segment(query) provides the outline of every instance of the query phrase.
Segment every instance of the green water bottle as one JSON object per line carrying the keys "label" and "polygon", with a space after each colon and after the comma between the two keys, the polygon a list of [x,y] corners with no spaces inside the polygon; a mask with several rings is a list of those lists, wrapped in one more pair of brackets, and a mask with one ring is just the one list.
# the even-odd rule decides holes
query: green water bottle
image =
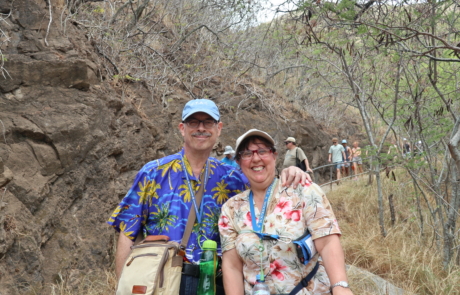
{"label": "green water bottle", "polygon": [[200,258],[200,275],[198,289],[198,295],[214,295],[216,290],[216,286],[215,282],[217,262],[217,242],[210,240],[206,240],[202,247],[203,251]]}

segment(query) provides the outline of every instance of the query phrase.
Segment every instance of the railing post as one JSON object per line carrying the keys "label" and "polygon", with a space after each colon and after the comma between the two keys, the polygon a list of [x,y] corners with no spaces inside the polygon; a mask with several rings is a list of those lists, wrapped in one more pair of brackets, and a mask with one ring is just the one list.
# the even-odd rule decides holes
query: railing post
{"label": "railing post", "polygon": [[332,166],[330,166],[330,190],[332,190],[332,170],[333,172]]}

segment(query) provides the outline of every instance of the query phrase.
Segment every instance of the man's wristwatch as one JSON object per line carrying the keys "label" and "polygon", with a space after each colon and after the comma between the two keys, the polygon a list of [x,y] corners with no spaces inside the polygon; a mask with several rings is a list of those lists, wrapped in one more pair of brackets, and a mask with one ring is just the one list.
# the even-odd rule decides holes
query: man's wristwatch
{"label": "man's wristwatch", "polygon": [[345,281],[340,281],[332,285],[330,289],[332,290],[335,287],[340,286],[344,288],[350,288],[349,284]]}

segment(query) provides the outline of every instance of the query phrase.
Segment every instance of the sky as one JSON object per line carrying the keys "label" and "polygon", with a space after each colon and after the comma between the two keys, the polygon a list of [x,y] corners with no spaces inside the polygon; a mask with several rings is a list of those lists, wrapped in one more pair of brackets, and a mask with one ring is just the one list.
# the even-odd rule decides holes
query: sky
{"label": "sky", "polygon": [[[271,0],[266,2],[269,2],[265,5],[266,9],[260,13],[258,18],[260,23],[261,22],[267,22],[273,19],[276,13],[276,10],[280,4],[281,4],[287,1],[285,0]],[[285,6],[281,6],[281,10],[285,9],[286,10],[289,8],[286,4]],[[280,14],[279,12],[278,15]]]}

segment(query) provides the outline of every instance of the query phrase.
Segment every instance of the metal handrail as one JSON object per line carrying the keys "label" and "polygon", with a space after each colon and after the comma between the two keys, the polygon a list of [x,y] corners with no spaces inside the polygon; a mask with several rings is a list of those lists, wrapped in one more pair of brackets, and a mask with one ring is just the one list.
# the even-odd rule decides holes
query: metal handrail
{"label": "metal handrail", "polygon": [[343,177],[339,180],[333,180],[329,182],[318,185],[321,187],[328,185],[331,185],[332,188],[332,184],[337,182],[340,181],[354,177],[360,176],[361,175],[368,174],[369,172],[369,170],[364,171],[363,173],[355,174],[349,176]]}
{"label": "metal handrail", "polygon": [[[369,173],[369,169],[368,171],[364,171],[363,173],[355,174],[352,172],[350,176],[342,177],[341,179],[337,180],[332,180],[333,171],[332,166],[334,166],[339,165],[336,163],[332,163],[320,166],[313,169],[311,170],[314,172],[317,170],[328,167],[330,167],[330,181],[319,185],[320,187],[328,185],[330,185],[331,190],[332,188],[332,184],[339,181],[347,179],[353,177],[357,177],[357,176]],[[339,164],[351,163],[350,164],[361,161],[363,164],[365,159],[366,160],[370,158],[371,157],[365,157],[367,158],[362,158],[361,160],[341,161],[343,162]],[[350,171],[354,171],[351,168],[351,164],[350,166]]]}
{"label": "metal handrail", "polygon": [[[329,163],[331,164],[328,164],[311,169],[314,171],[318,169],[330,166],[334,166],[338,164],[333,163]],[[351,161],[346,161],[347,164],[348,163],[358,162],[357,160],[353,161],[353,160]],[[366,157],[368,158],[362,158],[361,162],[362,161],[364,162],[365,159],[369,159],[371,157]],[[341,162],[344,163],[345,163],[345,162]]]}

